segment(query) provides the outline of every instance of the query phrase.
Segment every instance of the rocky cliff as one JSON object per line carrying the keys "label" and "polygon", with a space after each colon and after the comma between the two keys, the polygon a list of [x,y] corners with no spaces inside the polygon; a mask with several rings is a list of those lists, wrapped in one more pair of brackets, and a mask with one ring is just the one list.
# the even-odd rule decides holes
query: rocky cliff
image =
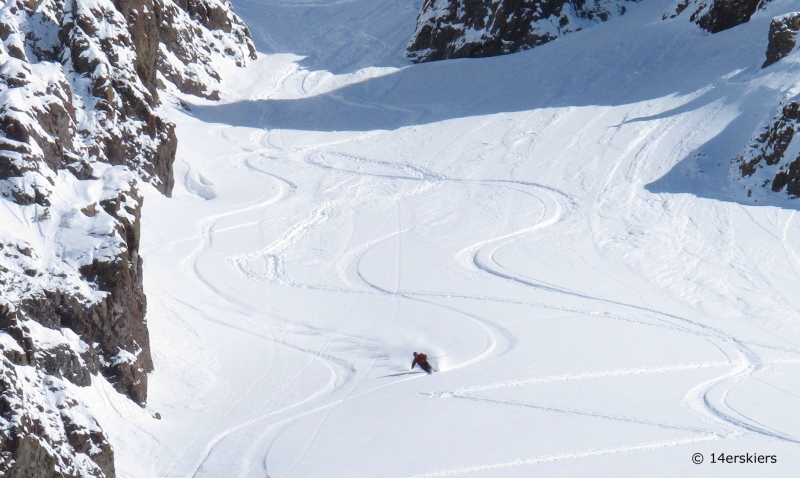
{"label": "rocky cliff", "polygon": [[734,160],[736,167],[733,172],[733,177],[735,181],[743,182],[748,189],[748,196],[752,195],[753,189],[760,187],[768,187],[775,192],[784,192],[794,198],[800,197],[800,147],[795,143],[795,147],[790,149],[795,138],[800,130],[800,104],[796,101],[791,101],[780,107],[778,112],[751,141],[743,154]]}
{"label": "rocky cliff", "polygon": [[426,0],[419,15],[416,30],[408,47],[408,55],[414,62],[422,62],[465,57],[484,57],[512,53],[541,45],[569,33],[574,32],[625,13],[627,4],[635,0]]}
{"label": "rocky cliff", "polygon": [[[539,46],[564,35],[626,13],[626,5],[636,0],[426,0],[418,17],[417,27],[408,47],[408,55],[415,63],[453,58],[492,56],[511,53]],[[664,14],[664,18],[686,17],[707,31],[715,33],[746,23],[757,10],[765,8],[771,0],[679,0],[671,10]]]}
{"label": "rocky cliff", "polygon": [[712,33],[717,33],[747,22],[759,8],[763,8],[772,0],[683,0],[678,3],[673,12],[665,14],[665,18],[673,18],[679,15],[684,15],[689,17],[691,21],[696,23],[702,28]]}
{"label": "rocky cliff", "polygon": [[[800,142],[794,141],[800,129],[800,97],[788,99],[775,107],[774,113],[752,135],[740,155],[733,159],[730,174],[732,183],[744,189],[748,197],[753,197],[755,191],[765,188],[775,193],[793,198],[800,198]],[[716,33],[733,28],[749,21],[757,11],[767,9],[772,0],[683,0],[671,14],[665,14],[665,19],[688,15],[688,19],[711,33]],[[779,62],[797,49],[797,36],[800,29],[800,11],[773,18],[770,25],[763,69]]]}
{"label": "rocky cliff", "polygon": [[798,43],[798,34],[800,31],[800,12],[795,12],[778,17],[772,19],[768,37],[768,45],[766,55],[766,59],[761,68],[765,68],[781,60],[797,49]]}
{"label": "rocky cliff", "polygon": [[144,407],[147,397],[147,373],[153,369],[145,318],[146,300],[142,288],[142,260],[138,251],[141,203],[139,181],[148,182],[168,196],[173,186],[172,164],[177,146],[173,125],[159,115],[159,90],[177,91],[213,99],[219,97],[220,67],[227,63],[242,66],[256,54],[249,32],[226,0],[7,0],[0,9],[0,197],[5,204],[0,213],[0,464],[1,476],[114,476],[113,450],[91,411],[76,399],[74,390],[103,380]]}

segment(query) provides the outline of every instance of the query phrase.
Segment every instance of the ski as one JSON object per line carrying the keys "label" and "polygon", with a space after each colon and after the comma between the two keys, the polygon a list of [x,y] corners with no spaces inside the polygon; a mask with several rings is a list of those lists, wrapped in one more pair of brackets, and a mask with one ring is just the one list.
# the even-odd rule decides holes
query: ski
{"label": "ski", "polygon": [[386,375],[378,377],[376,378],[383,378],[400,376],[404,375],[417,374],[424,374],[427,372],[421,371],[410,371],[408,372],[403,372],[395,374]]}

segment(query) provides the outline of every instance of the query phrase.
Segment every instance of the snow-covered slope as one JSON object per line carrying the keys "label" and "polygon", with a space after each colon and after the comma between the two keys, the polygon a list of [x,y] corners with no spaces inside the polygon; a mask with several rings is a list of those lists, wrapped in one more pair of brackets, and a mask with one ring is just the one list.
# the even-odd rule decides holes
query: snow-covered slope
{"label": "snow-covered slope", "polygon": [[[661,20],[674,1],[654,0],[631,5],[623,16],[514,55],[386,68],[387,51],[400,52],[399,40],[358,59],[372,67],[343,74],[301,67],[309,61],[292,54],[264,54],[249,70],[226,83],[232,94],[219,106],[195,100],[188,111],[171,110],[179,141],[174,198],[164,198],[147,185],[142,238],[155,370],[150,377],[150,406],[162,415],[161,421],[118,396],[80,389],[115,445],[120,476],[423,477],[452,476],[791,477],[798,468],[800,372],[800,228],[796,200],[767,188],[741,187],[738,159],[754,134],[799,92],[797,51],[763,70],[772,18],[796,11],[796,2],[775,1],[741,25],[711,35],[683,16]],[[362,16],[366,2],[284,1],[268,4],[303,6],[321,20],[333,8],[348,25],[371,25]],[[439,373],[407,374],[413,350],[429,353]],[[767,463],[719,463],[719,454],[762,456]],[[291,29],[297,35],[313,35],[319,24],[298,18]],[[337,45],[318,45],[321,58],[334,58]],[[256,39],[266,36],[254,17],[249,22]],[[391,10],[395,2],[370,0]]]}
{"label": "snow-covered slope", "polygon": [[257,26],[253,32],[253,40],[260,53],[289,53],[304,56],[297,65],[313,70],[323,70],[335,73],[350,73],[359,69],[376,66],[401,66],[408,63],[405,48],[415,29],[417,15],[422,5],[422,0],[396,0],[392,2],[377,1],[373,2],[340,0],[297,0],[285,1],[237,0],[236,11],[252,25]]}

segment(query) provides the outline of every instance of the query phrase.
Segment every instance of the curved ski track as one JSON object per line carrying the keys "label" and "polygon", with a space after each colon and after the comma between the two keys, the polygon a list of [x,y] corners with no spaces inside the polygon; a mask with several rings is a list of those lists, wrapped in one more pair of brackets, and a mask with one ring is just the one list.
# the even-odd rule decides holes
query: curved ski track
{"label": "curved ski track", "polygon": [[[366,197],[339,199],[314,205],[305,218],[292,225],[279,237],[255,251],[228,258],[228,265],[250,281],[277,283],[286,287],[321,290],[349,294],[375,294],[454,312],[486,333],[486,347],[477,354],[449,366],[448,371],[464,368],[502,355],[513,349],[517,341],[513,332],[480,315],[436,301],[443,298],[503,302],[561,310],[589,316],[597,316],[654,327],[662,327],[703,338],[725,357],[724,361],[690,363],[671,366],[609,370],[499,382],[424,394],[432,398],[472,400],[505,407],[521,407],[678,430],[699,436],[627,446],[545,456],[410,475],[404,478],[430,478],[617,453],[641,451],[734,437],[750,433],[782,441],[800,443],[800,437],[787,435],[740,414],[727,403],[727,393],[737,384],[774,363],[800,363],[800,359],[762,359],[746,342],[717,328],[670,313],[588,294],[520,274],[497,261],[497,252],[505,246],[548,229],[568,227],[580,205],[566,193],[541,184],[503,179],[470,179],[447,176],[416,165],[360,157],[334,150],[336,144],[352,141],[354,137],[305,148],[291,148],[275,144],[267,131],[261,142],[264,149],[243,152],[244,164],[249,170],[279,184],[278,193],[224,213],[205,217],[196,224],[200,238],[197,248],[183,261],[189,270],[212,293],[230,304],[244,325],[249,313],[211,279],[204,277],[197,263],[212,247],[218,221],[254,210],[266,209],[297,194],[301,187],[285,177],[274,175],[249,160],[255,155],[265,156],[274,151],[302,156],[302,165],[336,174],[413,183],[415,187],[381,199],[401,202],[405,197],[420,195],[444,185],[505,188],[533,197],[542,205],[542,216],[534,224],[465,246],[450,259],[461,266],[463,273],[488,281],[500,281],[554,296],[565,295],[621,310],[613,314],[598,308],[563,308],[542,301],[526,303],[505,298],[419,290],[391,290],[370,280],[362,271],[362,259],[379,244],[412,231],[407,227],[346,250],[338,264],[339,274],[348,286],[339,288],[299,282],[286,275],[280,254],[299,242],[306,234],[326,223],[338,208],[360,204]],[[695,386],[684,397],[685,406],[709,425],[705,428],[683,427],[613,414],[484,397],[478,393],[501,388],[557,382],[713,368],[731,368],[718,376]],[[216,435],[207,445],[205,454],[195,467],[192,476],[201,476],[204,464],[224,439],[249,426],[260,425],[259,439],[251,444],[239,465],[242,471],[257,461],[267,475],[266,463],[274,440],[292,423],[314,413],[325,413],[307,447],[289,469],[288,475],[307,452],[330,411],[346,401],[419,377],[405,377],[353,394],[354,386],[366,380],[369,371],[358,371],[355,363],[324,350],[309,350],[292,344],[286,337],[277,338],[253,328],[205,316],[209,320],[307,355],[326,365],[331,378],[313,394],[277,410],[270,410],[235,425]],[[366,338],[298,327],[290,332],[298,335],[319,333],[369,349],[376,345]],[[787,223],[782,242],[796,272],[800,277],[800,257],[790,245]],[[295,73],[297,68],[285,71],[273,81],[273,91]],[[338,167],[326,159],[340,159],[356,167]],[[722,346],[730,347],[738,357],[729,357]],[[800,356],[800,350],[785,348],[784,352]],[[256,263],[264,265],[264,273],[253,268]],[[367,132],[355,137],[360,138],[381,133]],[[454,136],[442,149],[460,140]],[[645,131],[643,140],[652,132]]]}
{"label": "curved ski track", "polygon": [[[506,180],[481,180],[452,178],[409,164],[400,164],[357,157],[316,147],[304,153],[304,163],[339,174],[380,177],[393,181],[409,181],[419,183],[415,189],[393,196],[395,202],[406,196],[420,194],[444,184],[457,184],[512,188],[537,198],[545,211],[538,222],[522,229],[481,241],[466,247],[453,257],[465,270],[485,274],[487,280],[502,280],[554,294],[566,294],[627,309],[634,315],[647,314],[649,320],[614,315],[591,309],[570,309],[577,313],[602,316],[654,326],[665,327],[703,337],[720,350],[718,343],[725,343],[735,349],[739,357],[721,362],[693,363],[678,366],[604,371],[506,382],[441,392],[430,392],[427,396],[481,401],[501,406],[529,407],[556,413],[565,413],[681,430],[702,436],[639,445],[548,456],[413,475],[405,478],[446,476],[516,466],[681,445],[736,436],[748,432],[784,441],[800,443],[798,438],[780,433],[739,414],[724,401],[716,403],[708,396],[715,387],[727,387],[723,395],[737,382],[753,375],[771,362],[762,360],[740,340],[715,328],[664,312],[584,294],[517,274],[495,261],[495,254],[502,247],[520,238],[565,223],[578,206],[572,198],[562,192],[534,183]],[[686,404],[692,411],[723,427],[717,430],[675,426],[633,418],[582,410],[548,407],[530,403],[485,398],[475,393],[496,388],[553,382],[717,367],[736,367],[720,376],[698,385],[686,395]],[[450,366],[449,370],[459,369],[504,353],[512,349],[516,341],[513,333],[499,325],[475,314],[436,302],[436,297],[455,297],[473,300],[508,301],[500,298],[403,290],[392,291],[370,281],[360,271],[360,262],[367,252],[382,242],[409,231],[405,229],[379,238],[348,251],[342,258],[341,272],[351,288],[333,288],[295,282],[283,274],[280,254],[314,228],[323,224],[337,207],[355,204],[364,198],[324,202],[312,210],[305,219],[295,224],[278,239],[255,252],[229,258],[229,264],[250,280],[279,283],[290,287],[325,290],[356,294],[379,294],[450,310],[479,325],[487,335],[487,346],[482,352],[467,360]],[[325,412],[352,398],[416,378],[411,375],[351,396],[349,391],[337,399],[334,392],[341,391],[355,375],[354,366],[330,355],[301,350],[327,363],[331,371],[331,381],[317,393],[287,407],[259,416],[230,428],[209,443],[205,457],[195,468],[195,477],[220,441],[236,431],[282,414],[284,418],[265,427],[260,436],[277,438],[281,430],[296,420],[314,413]],[[226,295],[209,280],[204,279],[196,268],[197,259],[208,251],[213,241],[214,225],[222,218],[257,208],[266,208],[294,193],[298,186],[285,178],[270,175],[273,179],[282,183],[281,194],[227,213],[208,217],[197,225],[203,240],[188,260],[193,260],[195,275],[218,296]],[[396,175],[330,166],[324,160],[325,155],[345,156],[352,162],[396,171]],[[267,263],[266,274],[253,270],[250,265],[255,259]],[[285,412],[312,402],[319,405],[286,416]],[[337,368],[351,369],[348,379],[337,380]],[[265,468],[270,446],[258,459]],[[268,173],[246,161],[247,167],[260,174]],[[279,346],[292,347],[290,343],[280,341]],[[800,361],[788,359],[781,363],[796,363]],[[544,303],[532,304],[541,307],[550,307]],[[352,341],[361,341],[356,337],[346,337]],[[800,351],[787,349],[797,355]],[[373,345],[361,342],[366,347]]]}

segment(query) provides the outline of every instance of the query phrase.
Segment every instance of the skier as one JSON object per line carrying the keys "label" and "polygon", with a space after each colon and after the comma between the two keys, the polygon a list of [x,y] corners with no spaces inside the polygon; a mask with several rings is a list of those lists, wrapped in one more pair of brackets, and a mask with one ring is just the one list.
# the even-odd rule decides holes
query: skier
{"label": "skier", "polygon": [[433,367],[428,363],[426,354],[414,352],[413,354],[415,358],[414,359],[411,368],[413,369],[415,365],[419,365],[423,370],[429,374],[433,374]]}

